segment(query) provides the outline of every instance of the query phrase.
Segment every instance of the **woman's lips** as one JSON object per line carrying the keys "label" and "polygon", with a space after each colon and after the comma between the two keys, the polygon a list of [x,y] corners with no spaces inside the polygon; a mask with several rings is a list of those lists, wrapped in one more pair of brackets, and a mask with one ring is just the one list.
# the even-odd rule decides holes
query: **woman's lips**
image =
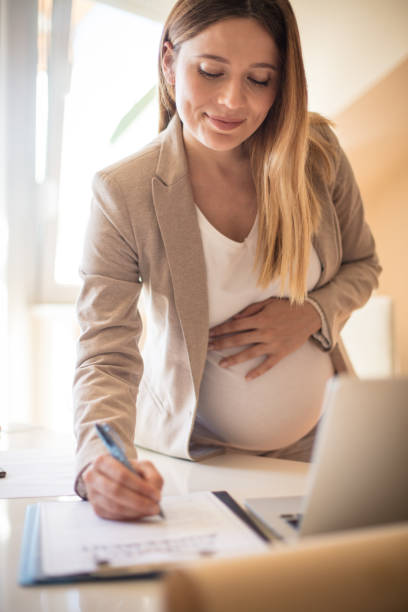
{"label": "woman's lips", "polygon": [[241,125],[245,120],[233,119],[227,119],[222,117],[210,115],[206,114],[206,116],[213,125],[219,129],[223,131],[230,131],[235,129]]}

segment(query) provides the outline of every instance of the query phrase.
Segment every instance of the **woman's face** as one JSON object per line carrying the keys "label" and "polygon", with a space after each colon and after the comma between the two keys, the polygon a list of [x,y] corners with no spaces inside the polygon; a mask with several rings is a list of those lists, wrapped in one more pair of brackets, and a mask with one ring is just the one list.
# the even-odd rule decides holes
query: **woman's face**
{"label": "woman's face", "polygon": [[178,113],[183,123],[183,132],[186,143],[197,144],[197,141],[209,149],[220,151],[227,151],[237,148],[254,133],[264,120],[276,97],[279,79],[279,52],[271,35],[254,19],[234,18],[217,22],[181,45],[176,54],[169,44],[165,50],[163,64],[166,77],[175,87],[175,100]]}

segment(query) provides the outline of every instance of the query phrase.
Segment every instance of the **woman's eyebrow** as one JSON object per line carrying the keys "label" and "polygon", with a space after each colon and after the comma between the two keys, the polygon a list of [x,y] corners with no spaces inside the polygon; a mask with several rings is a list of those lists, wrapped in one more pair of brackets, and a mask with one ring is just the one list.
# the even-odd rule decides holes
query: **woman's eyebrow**
{"label": "woman's eyebrow", "polygon": [[[230,63],[229,60],[220,56],[211,54],[200,54],[195,56],[197,58],[211,59],[220,62],[228,64]],[[275,65],[270,63],[264,62],[258,62],[250,65],[251,68],[268,68],[276,71],[279,69]]]}

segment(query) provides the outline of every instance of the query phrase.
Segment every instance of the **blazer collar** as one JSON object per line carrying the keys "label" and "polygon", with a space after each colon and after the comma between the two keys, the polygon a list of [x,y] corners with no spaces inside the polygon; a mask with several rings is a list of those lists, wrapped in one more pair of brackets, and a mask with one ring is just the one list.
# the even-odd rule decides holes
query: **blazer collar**
{"label": "blazer collar", "polygon": [[206,268],[201,237],[188,170],[188,166],[184,146],[180,119],[176,115],[162,135],[162,143],[155,176],[152,180],[153,201],[163,241],[172,280],[175,304],[187,346],[197,399],[207,353],[209,318]]}
{"label": "blazer collar", "polygon": [[179,117],[176,113],[171,120],[167,128],[162,133],[162,143],[156,169],[156,175],[165,185],[169,186],[175,183],[181,179],[188,176],[188,165],[184,145],[182,130],[182,124]]}

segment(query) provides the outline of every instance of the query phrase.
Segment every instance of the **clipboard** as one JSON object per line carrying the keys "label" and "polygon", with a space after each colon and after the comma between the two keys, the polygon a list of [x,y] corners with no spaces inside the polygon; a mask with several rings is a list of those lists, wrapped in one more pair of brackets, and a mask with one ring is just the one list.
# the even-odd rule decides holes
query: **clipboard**
{"label": "clipboard", "polygon": [[[125,580],[141,578],[156,578],[160,576],[171,567],[175,567],[176,563],[163,563],[161,567],[152,567],[136,564],[128,566],[98,568],[93,571],[70,573],[66,575],[51,576],[44,571],[42,555],[41,524],[41,506],[47,502],[28,505],[26,512],[22,540],[19,575],[19,585],[28,586],[52,584],[64,584],[78,582],[117,580]],[[231,511],[232,515],[238,519],[244,532],[249,530],[262,545],[258,547],[257,552],[268,550],[269,539],[251,518],[226,491],[216,491],[210,493]],[[80,504],[89,504],[89,502],[74,502]],[[71,503],[71,502],[54,502],[58,504]]]}

